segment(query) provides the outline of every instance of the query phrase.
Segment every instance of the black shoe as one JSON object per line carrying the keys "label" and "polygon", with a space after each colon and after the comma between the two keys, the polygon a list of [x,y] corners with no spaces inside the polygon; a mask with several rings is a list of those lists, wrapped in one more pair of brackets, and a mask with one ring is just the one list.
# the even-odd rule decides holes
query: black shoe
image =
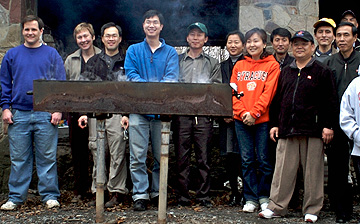
{"label": "black shoe", "polygon": [[135,201],[133,207],[134,211],[145,211],[146,209],[147,201],[143,199],[139,199]]}
{"label": "black shoe", "polygon": [[152,198],[151,199],[151,203],[154,207],[158,207],[159,200],[159,196],[157,196]]}
{"label": "black shoe", "polygon": [[200,205],[205,207],[209,208],[213,206],[210,200],[200,200],[199,203],[200,201]]}

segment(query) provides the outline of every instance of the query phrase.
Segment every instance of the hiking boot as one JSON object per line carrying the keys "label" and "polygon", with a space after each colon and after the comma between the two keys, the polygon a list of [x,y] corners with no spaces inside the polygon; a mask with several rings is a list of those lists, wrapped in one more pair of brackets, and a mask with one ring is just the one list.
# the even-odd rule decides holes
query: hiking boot
{"label": "hiking boot", "polygon": [[120,193],[115,193],[111,199],[111,200],[105,203],[105,208],[110,208],[115,207],[115,206],[120,204],[123,198]]}
{"label": "hiking boot", "polygon": [[146,209],[147,204],[147,200],[143,199],[139,199],[135,201],[133,207],[134,211],[145,211]]}
{"label": "hiking boot", "polygon": [[15,210],[15,209],[19,206],[11,201],[8,201],[2,205],[0,209],[2,210],[9,211]]}
{"label": "hiking boot", "polygon": [[49,199],[51,200],[47,200],[46,203],[46,208],[49,209],[57,207],[60,207],[60,205],[58,201],[57,200]]}

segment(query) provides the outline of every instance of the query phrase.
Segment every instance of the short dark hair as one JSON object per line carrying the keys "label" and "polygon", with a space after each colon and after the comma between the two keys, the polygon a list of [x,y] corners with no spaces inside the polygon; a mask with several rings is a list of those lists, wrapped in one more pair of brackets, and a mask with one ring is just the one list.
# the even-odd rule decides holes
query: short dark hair
{"label": "short dark hair", "polygon": [[163,24],[164,22],[164,18],[163,16],[159,11],[155,10],[148,10],[143,16],[143,22],[145,22],[145,20],[151,18],[155,16],[159,16],[158,17],[160,21],[160,24]]}
{"label": "short dark hair", "polygon": [[[246,32],[245,37],[245,41],[247,42],[248,38],[249,40],[251,36],[256,33],[257,34],[259,35],[265,45],[266,45],[267,41],[267,35],[265,30],[258,28],[254,28]],[[272,54],[266,51],[266,48],[264,48],[264,49],[261,55],[260,54],[260,59],[262,59]],[[249,54],[248,55],[249,57]]]}
{"label": "short dark hair", "polygon": [[113,22],[111,22],[104,24],[101,28],[101,36],[104,36],[104,30],[108,28],[113,27],[117,28],[119,35],[120,36],[122,36],[122,31],[121,27],[117,25]]}
{"label": "short dark hair", "polygon": [[245,38],[243,34],[243,33],[238,30],[236,30],[229,32],[226,36],[226,42],[227,42],[230,35],[238,35],[243,45],[244,43],[245,45]]}
{"label": "short dark hair", "polygon": [[349,22],[340,22],[336,28],[335,33],[337,30],[337,29],[343,26],[350,26],[352,29],[352,34],[353,36],[357,35],[357,29],[355,25]]}
{"label": "short dark hair", "polygon": [[38,17],[34,15],[28,15],[24,17],[21,23],[22,30],[24,28],[24,24],[28,22],[35,21],[39,22],[38,23],[39,30],[43,29],[44,27],[44,23],[41,18]]}
{"label": "short dark hair", "polygon": [[285,28],[283,28],[279,27],[279,28],[274,29],[271,34],[270,37],[270,41],[273,42],[273,40],[275,36],[275,35],[279,35],[279,36],[288,38],[290,42],[291,37],[291,33]]}

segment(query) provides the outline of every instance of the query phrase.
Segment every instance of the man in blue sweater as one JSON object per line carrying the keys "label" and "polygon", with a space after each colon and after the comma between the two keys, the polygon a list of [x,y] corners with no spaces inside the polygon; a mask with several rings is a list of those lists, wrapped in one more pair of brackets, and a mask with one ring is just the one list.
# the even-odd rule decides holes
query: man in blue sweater
{"label": "man in blue sweater", "polygon": [[[128,48],[125,60],[125,71],[128,81],[139,82],[177,82],[179,70],[178,57],[175,49],[165,43],[164,39],[160,38],[160,33],[163,28],[163,23],[164,19],[161,13],[155,10],[148,10],[143,17],[143,27],[146,37],[143,42],[132,45]],[[133,184],[133,189],[134,211],[144,211],[149,197],[148,192],[149,184],[146,165],[146,161],[149,139],[149,135],[151,136],[152,150],[154,157],[154,163],[152,171],[152,176],[151,197],[154,203],[156,203],[159,195],[159,185],[161,134],[161,121],[158,115],[148,115],[130,114],[129,119],[129,127],[130,167],[130,172]]]}
{"label": "man in blue sweater", "polygon": [[39,79],[54,80],[65,80],[66,77],[62,59],[55,49],[45,45],[40,42],[40,38],[43,32],[44,23],[41,19],[32,15],[25,17],[21,24],[22,26],[22,33],[25,43],[8,51],[2,61],[0,76],[1,80],[2,94],[0,104],[3,110],[2,117],[4,123],[9,125],[8,130],[11,165],[9,181],[9,198],[7,202],[1,206],[1,210],[14,210],[26,200],[29,185],[31,181],[34,157],[33,148],[34,147],[36,165],[38,177],[38,190],[42,200],[48,209],[61,206],[57,200],[60,195],[58,184],[56,157],[57,148],[58,132],[57,126],[61,120],[62,114],[58,112],[51,113],[45,112],[33,111],[33,99],[31,95],[27,95],[26,93],[33,90],[33,80]]}

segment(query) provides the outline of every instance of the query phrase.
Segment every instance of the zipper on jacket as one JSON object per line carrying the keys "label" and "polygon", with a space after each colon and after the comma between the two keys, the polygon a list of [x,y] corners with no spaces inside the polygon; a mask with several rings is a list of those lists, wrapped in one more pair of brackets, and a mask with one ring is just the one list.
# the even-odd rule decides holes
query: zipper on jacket
{"label": "zipper on jacket", "polygon": [[[292,113],[291,117],[292,121],[294,119],[295,101],[295,97],[297,90],[298,86],[301,73],[301,69],[299,69],[298,76],[296,82],[296,87],[295,85],[292,101]],[[292,133],[294,131],[292,127],[290,132]]]}
{"label": "zipper on jacket", "polygon": [[292,104],[293,109],[294,109],[294,105],[295,97],[297,90],[298,86],[301,73],[301,69],[299,69],[298,76],[296,82],[296,86],[295,86],[293,95]]}
{"label": "zipper on jacket", "polygon": [[347,61],[344,66],[345,73],[345,77],[347,73]]}

